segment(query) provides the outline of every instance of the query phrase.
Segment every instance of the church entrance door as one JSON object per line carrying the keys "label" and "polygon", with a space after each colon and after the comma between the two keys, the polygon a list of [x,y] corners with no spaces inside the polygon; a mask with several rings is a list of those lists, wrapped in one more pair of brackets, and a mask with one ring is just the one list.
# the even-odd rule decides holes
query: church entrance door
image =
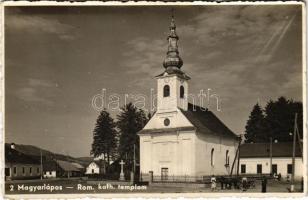
{"label": "church entrance door", "polygon": [[161,168],[161,180],[168,180],[168,168]]}

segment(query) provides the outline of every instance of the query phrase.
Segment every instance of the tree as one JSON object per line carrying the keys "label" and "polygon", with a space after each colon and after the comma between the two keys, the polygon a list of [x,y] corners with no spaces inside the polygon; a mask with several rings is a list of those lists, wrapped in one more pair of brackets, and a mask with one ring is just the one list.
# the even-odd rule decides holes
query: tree
{"label": "tree", "polygon": [[104,156],[104,160],[108,162],[108,166],[110,162],[110,158],[112,158],[115,154],[117,143],[116,139],[117,133],[115,129],[116,125],[113,119],[111,118],[109,113],[105,110],[103,110],[98,117],[93,133],[93,138],[92,149],[90,153],[92,155],[95,157],[99,156],[103,154]]}
{"label": "tree", "polygon": [[256,104],[253,108],[253,109],[250,115],[245,128],[246,128],[245,135],[245,141],[246,143],[255,142],[259,142],[263,141],[266,137],[264,130],[264,115],[262,109],[259,105],[260,104]]}
{"label": "tree", "polygon": [[245,142],[269,142],[271,138],[280,142],[289,142],[293,140],[291,133],[293,134],[295,113],[298,113],[297,123],[301,139],[303,134],[303,107],[301,102],[296,102],[292,100],[288,100],[284,97],[279,97],[276,101],[270,100],[265,107],[263,112],[262,109],[257,103],[254,107],[247,122],[246,128],[246,132],[245,136],[246,138]]}
{"label": "tree", "polygon": [[143,129],[148,120],[143,110],[139,109],[138,109],[131,103],[125,105],[125,106],[121,108],[121,112],[117,117],[118,121],[117,122],[117,126],[119,130],[120,135],[119,148],[119,152],[121,159],[124,159],[127,166],[132,166],[134,155],[134,146],[135,144],[136,159],[139,160],[139,138],[137,134],[139,131]]}
{"label": "tree", "polygon": [[267,126],[266,131],[271,138],[276,139],[280,142],[284,142],[293,141],[293,137],[289,133],[293,133],[295,113],[298,113],[298,118],[297,123],[298,121],[299,132],[302,138],[303,109],[302,103],[298,102],[294,102],[293,100],[288,100],[284,97],[280,97],[277,101],[273,102],[273,101],[268,102],[265,108],[265,119]]}

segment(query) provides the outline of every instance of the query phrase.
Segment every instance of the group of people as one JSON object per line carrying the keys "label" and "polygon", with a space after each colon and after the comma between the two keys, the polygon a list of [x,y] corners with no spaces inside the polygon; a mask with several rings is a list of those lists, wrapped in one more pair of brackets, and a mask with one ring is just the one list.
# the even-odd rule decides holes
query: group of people
{"label": "group of people", "polygon": [[[248,182],[248,181],[247,177],[242,177],[242,179],[241,180],[237,179],[228,179],[220,176],[219,181],[221,184],[221,189],[223,190],[224,188],[228,189],[232,189],[231,188],[233,182],[235,188],[240,189],[239,183],[241,183],[242,187],[241,186],[242,191],[247,191],[248,187],[249,189],[251,185],[251,182]],[[261,180],[261,192],[264,193],[266,192],[267,183],[267,179],[264,175]],[[214,191],[217,189],[217,182],[216,177],[212,176],[211,179],[211,190]]]}

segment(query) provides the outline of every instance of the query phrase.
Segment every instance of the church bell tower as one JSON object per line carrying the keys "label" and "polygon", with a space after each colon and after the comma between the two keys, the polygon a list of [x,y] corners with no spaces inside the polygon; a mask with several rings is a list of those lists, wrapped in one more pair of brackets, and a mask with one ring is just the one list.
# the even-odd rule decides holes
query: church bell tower
{"label": "church bell tower", "polygon": [[165,70],[162,74],[156,76],[157,80],[157,112],[159,113],[176,111],[178,107],[184,110],[187,110],[188,104],[188,80],[191,78],[185,74],[181,69],[183,62],[179,55],[178,46],[178,42],[179,38],[176,33],[176,27],[175,22],[173,14],[172,16],[170,27],[170,32],[167,38],[168,44],[168,48],[166,57],[163,63]]}

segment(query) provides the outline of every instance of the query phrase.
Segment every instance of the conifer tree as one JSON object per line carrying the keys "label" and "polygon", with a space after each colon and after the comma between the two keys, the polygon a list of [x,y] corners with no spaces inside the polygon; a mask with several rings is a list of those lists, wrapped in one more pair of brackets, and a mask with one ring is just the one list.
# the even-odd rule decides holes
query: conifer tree
{"label": "conifer tree", "polygon": [[246,143],[255,142],[260,142],[264,140],[266,138],[264,130],[264,115],[262,110],[258,103],[253,108],[253,109],[250,115],[245,128],[246,128],[245,135],[245,141]]}
{"label": "conifer tree", "polygon": [[117,138],[116,125],[114,121],[106,110],[103,110],[98,117],[93,133],[93,139],[92,148],[90,153],[95,157],[103,155],[104,156],[104,160],[109,164],[110,163],[110,159],[114,157],[115,155],[117,145],[116,136]]}
{"label": "conifer tree", "polygon": [[297,113],[298,117],[297,121],[300,135],[302,136],[303,111],[302,107],[302,103],[298,102],[294,102],[293,100],[288,100],[284,97],[280,97],[277,101],[272,101],[268,102],[265,108],[265,118],[267,126],[266,131],[270,137],[279,141],[280,142],[286,142],[294,140],[291,134],[289,133],[293,133],[295,113]]}
{"label": "conifer tree", "polygon": [[245,134],[246,142],[263,142],[268,143],[271,137],[273,141],[276,140],[279,142],[289,142],[293,141],[293,136],[289,133],[293,133],[295,113],[298,115],[297,119],[297,123],[299,131],[300,136],[302,139],[303,131],[303,106],[301,102],[296,102],[292,100],[288,100],[284,97],[279,97],[276,101],[270,100],[266,105],[263,113],[262,109],[257,103],[254,107],[251,113],[247,122]]}
{"label": "conifer tree", "polygon": [[132,165],[134,154],[134,146],[135,144],[136,159],[139,160],[139,138],[137,134],[144,127],[148,120],[143,110],[139,109],[138,109],[131,103],[128,104],[121,108],[121,112],[117,117],[118,121],[117,122],[117,126],[119,130],[120,135],[119,148],[119,153],[120,157],[126,161],[125,163],[130,166]]}

